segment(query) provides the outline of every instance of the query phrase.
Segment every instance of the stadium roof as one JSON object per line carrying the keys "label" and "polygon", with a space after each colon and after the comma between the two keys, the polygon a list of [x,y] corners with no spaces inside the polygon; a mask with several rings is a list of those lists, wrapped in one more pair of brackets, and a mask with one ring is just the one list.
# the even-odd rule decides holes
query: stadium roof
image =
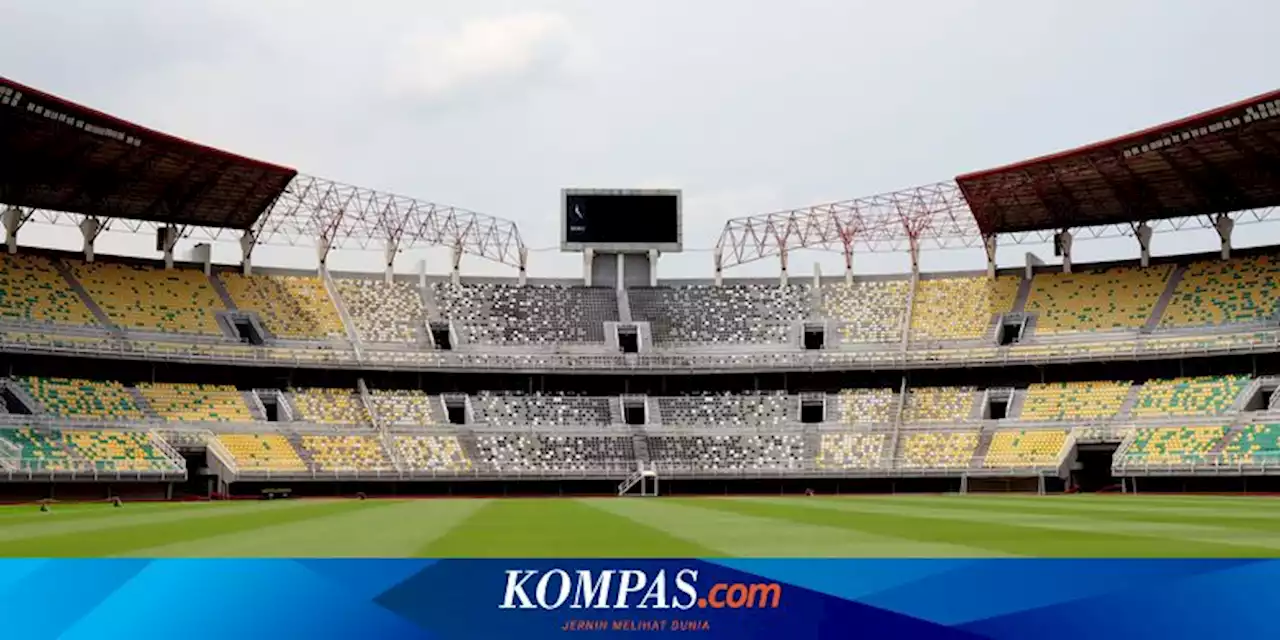
{"label": "stadium roof", "polygon": [[1280,90],[1104,142],[955,178],[981,231],[988,234],[1087,226],[1231,212],[1280,205]]}
{"label": "stadium roof", "polygon": [[99,216],[143,220],[185,225],[247,229],[267,210],[297,174],[296,170],[242,157],[151,130],[0,77],[0,203]]}

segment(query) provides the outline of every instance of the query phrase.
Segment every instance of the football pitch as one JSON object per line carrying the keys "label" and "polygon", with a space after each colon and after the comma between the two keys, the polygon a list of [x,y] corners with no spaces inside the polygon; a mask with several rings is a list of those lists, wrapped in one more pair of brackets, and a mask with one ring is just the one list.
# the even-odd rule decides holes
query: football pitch
{"label": "football pitch", "polygon": [[11,557],[895,557],[1280,557],[1280,499],[1262,497],[1162,496],[962,496],[914,496],[669,498],[603,498],[243,501],[212,503],[132,503],[117,509],[105,504],[57,504],[47,514],[30,505],[0,507],[0,555]]}

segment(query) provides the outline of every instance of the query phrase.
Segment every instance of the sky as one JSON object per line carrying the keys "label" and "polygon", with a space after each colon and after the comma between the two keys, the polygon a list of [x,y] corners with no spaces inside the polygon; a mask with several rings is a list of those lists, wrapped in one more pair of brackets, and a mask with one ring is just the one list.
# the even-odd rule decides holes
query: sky
{"label": "sky", "polygon": [[[684,253],[662,257],[662,277],[710,277],[713,247],[727,219],[897,190],[1108,138],[1280,87],[1273,45],[1280,3],[1256,0],[1211,3],[1201,0],[956,0],[876,2],[857,0],[552,0],[0,0],[0,74],[156,129],[316,175],[515,220],[529,248],[532,276],[579,276],[582,258],[557,251],[558,191],[563,187],[664,187],[684,190]],[[1156,254],[1213,249],[1217,243],[1211,230],[1156,238]],[[1076,242],[1076,261],[1136,256],[1136,242]],[[925,255],[924,269],[982,269],[981,251]],[[839,254],[793,254],[792,273],[841,273]],[[315,252],[261,247],[255,263],[315,264]],[[903,255],[858,256],[859,272],[894,272],[910,267]],[[411,272],[422,258],[433,273],[448,269],[446,252],[403,254],[396,269]],[[333,268],[379,269],[380,255],[344,254],[331,259]],[[29,241],[79,248],[78,234],[32,229]],[[773,260],[732,269],[726,275],[776,275]],[[513,274],[513,270],[468,257],[463,272]],[[1001,264],[1021,265],[1026,246],[1001,249]],[[104,236],[98,251],[129,245],[130,239]],[[218,248],[219,260],[239,257],[231,245]],[[1272,237],[1251,232],[1238,245]]]}

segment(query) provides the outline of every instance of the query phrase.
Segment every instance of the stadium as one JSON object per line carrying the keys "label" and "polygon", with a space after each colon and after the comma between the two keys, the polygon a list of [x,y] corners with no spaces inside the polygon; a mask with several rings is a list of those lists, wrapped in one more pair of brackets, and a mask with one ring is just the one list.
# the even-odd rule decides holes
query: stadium
{"label": "stadium", "polygon": [[[5,555],[713,556],[1276,555],[1280,502],[1240,495],[1274,492],[1280,472],[1280,263],[1274,247],[1233,248],[1235,226],[1267,221],[1280,199],[1280,90],[1084,147],[891,193],[728,221],[706,280],[659,280],[660,256],[681,250],[681,194],[673,191],[564,190],[561,249],[583,254],[580,279],[537,278],[515,222],[336,182],[163,134],[0,77],[0,201],[6,246],[0,257],[0,408],[0,529]],[[946,247],[985,248],[988,261],[963,272],[921,273],[919,252]],[[302,239],[317,247],[314,269],[255,267],[255,249]],[[1210,254],[1152,256],[1155,233],[1214,233],[1221,249]],[[1130,238],[1132,256],[1103,263],[1072,263],[1076,236]],[[998,245],[1050,238],[1061,263],[997,266]],[[395,256],[423,246],[446,247],[454,258],[448,273],[397,273]],[[21,231],[31,222],[55,225],[84,242],[78,253],[23,245]],[[383,252],[387,269],[372,274],[330,270],[326,258],[347,246]],[[893,276],[854,275],[855,254],[891,251],[907,253],[913,269]],[[796,274],[788,256],[812,248],[842,253],[844,274]],[[147,255],[96,254],[97,239],[108,228],[155,243]],[[779,261],[775,279],[734,279],[726,270],[763,258]],[[471,277],[460,270],[463,255],[508,266],[510,278]],[[214,262],[218,243],[237,246],[238,264]]]}

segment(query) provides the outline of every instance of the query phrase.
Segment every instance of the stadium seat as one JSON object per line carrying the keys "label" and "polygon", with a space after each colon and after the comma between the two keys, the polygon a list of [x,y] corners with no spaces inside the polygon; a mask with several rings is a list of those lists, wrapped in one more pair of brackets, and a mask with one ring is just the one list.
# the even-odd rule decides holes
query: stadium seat
{"label": "stadium seat", "polygon": [[65,471],[109,473],[126,473],[177,471],[181,468],[175,461],[167,457],[156,447],[148,433],[139,431],[99,430],[69,430],[21,428],[0,430],[0,437],[19,448],[22,468],[34,471]]}
{"label": "stadium seat", "polygon": [[970,418],[976,398],[976,390],[969,387],[925,387],[908,389],[907,398],[903,406],[903,423],[954,421],[963,420]]}
{"label": "stadium seat", "polygon": [[425,316],[421,292],[418,287],[406,282],[396,281],[389,283],[372,279],[341,278],[333,280],[351,318],[360,339],[366,342],[397,343],[415,343]]}
{"label": "stadium seat", "polygon": [[259,434],[223,433],[217,435],[218,441],[231,453],[240,469],[263,471],[301,472],[307,470],[307,466],[293,446],[286,437],[280,434]]}
{"label": "stadium seat", "polygon": [[472,397],[471,405],[476,422],[499,426],[608,426],[612,421],[609,403],[611,398],[598,397],[547,395],[514,395],[480,394]]}
{"label": "stadium seat", "polygon": [[1263,255],[1220,260],[1208,260],[1193,262],[1186,269],[1160,322],[1161,327],[1203,326],[1250,322],[1275,318],[1277,311],[1277,297],[1280,293],[1280,261],[1276,257]]}
{"label": "stadium seat", "polygon": [[1137,417],[1200,415],[1221,415],[1230,410],[1238,397],[1250,382],[1247,376],[1203,376],[1147,381],[1142,387],[1132,412]]}
{"label": "stadium seat", "polygon": [[896,409],[895,395],[891,389],[844,389],[837,396],[837,409],[840,422],[847,425],[860,424],[885,424],[893,422]]}
{"label": "stadium seat", "polygon": [[881,466],[883,450],[886,442],[885,434],[878,432],[849,432],[845,433],[822,433],[820,451],[816,463],[819,469],[851,469],[877,467]]}
{"label": "stadium seat", "polygon": [[910,283],[908,279],[864,280],[846,284],[842,283],[825,285],[820,288],[821,316],[839,323],[837,330],[841,343],[877,343],[896,342],[901,340]]}
{"label": "stadium seat", "polygon": [[385,425],[410,425],[419,426],[444,425],[447,421],[440,396],[428,395],[418,390],[371,390],[369,400],[381,423]]}
{"label": "stadium seat", "polygon": [[35,400],[41,404],[48,413],[58,416],[129,420],[141,420],[145,417],[126,388],[121,383],[114,381],[98,381],[77,379],[29,377],[19,380]]}
{"label": "stadium seat", "polygon": [[373,436],[347,435],[301,435],[299,442],[304,450],[309,453],[317,471],[393,471],[395,467],[378,438]]}
{"label": "stadium seat", "polygon": [[22,468],[31,471],[71,471],[86,467],[78,457],[73,455],[69,445],[63,437],[61,429],[42,429],[20,428],[18,429],[0,429],[0,437],[18,448]]}
{"label": "stadium seat", "polygon": [[241,392],[233,386],[225,385],[142,383],[137,388],[153,411],[160,417],[167,420],[188,421],[251,422],[253,418]]}
{"label": "stadium seat", "polygon": [[455,472],[472,470],[473,466],[472,461],[468,458],[460,445],[456,436],[450,435],[418,435],[396,434],[394,438],[395,445],[402,461],[408,470],[447,471]]}
{"label": "stadium seat", "polygon": [[1272,423],[1268,424],[1252,424],[1243,426],[1237,437],[1229,441],[1223,448],[1223,462],[1229,464],[1260,464],[1275,465],[1280,464],[1280,424]]}
{"label": "stadium seat", "polygon": [[803,285],[727,284],[722,286],[695,285],[674,287],[644,287],[627,289],[634,320],[650,323],[653,341],[659,345],[766,344],[786,344],[791,338],[794,323],[808,317],[812,305],[809,288]]}
{"label": "stadium seat", "polygon": [[223,335],[216,319],[216,311],[227,309],[202,271],[184,267],[167,270],[157,267],[107,262],[67,261],[75,277],[107,316],[118,326],[129,329],[170,333],[210,335]]}
{"label": "stadium seat", "polygon": [[11,254],[0,252],[0,318],[16,321],[73,325],[97,325],[96,320],[89,309],[57,270],[52,261],[42,256],[27,254]]}
{"label": "stadium seat", "polygon": [[467,343],[510,345],[550,345],[560,343],[604,343],[604,322],[618,321],[618,304],[615,290],[610,287],[551,286],[547,285],[468,284],[456,285],[446,282],[435,282],[429,288],[439,317],[451,321]]}
{"label": "stadium seat", "polygon": [[325,388],[296,389],[293,394],[294,405],[300,414],[300,419],[312,422],[330,424],[367,425],[372,422],[358,393],[353,390]]}
{"label": "stadium seat", "polygon": [[992,337],[995,316],[1012,310],[1021,280],[1015,277],[1002,276],[994,279],[983,277],[953,277],[920,279],[915,293],[911,323],[911,339],[940,341],[949,340],[972,340]]}
{"label": "stadium seat", "polygon": [[1094,418],[1109,418],[1116,415],[1130,392],[1132,381],[1085,381],[1087,382],[1040,383],[1029,385],[1019,419],[1031,421]]}
{"label": "stadium seat", "polygon": [[1039,334],[1047,334],[1118,329],[1137,329],[1146,324],[1166,286],[1173,266],[1165,264],[1148,267],[1118,267],[1074,273],[1049,272],[1037,273],[1033,278],[1031,291],[1026,304],[1026,312],[1037,314],[1035,330]]}
{"label": "stadium seat", "polygon": [[770,434],[766,435],[718,435],[649,437],[648,442],[651,459],[660,465],[728,472],[762,470],[798,469],[805,466],[804,444],[802,436],[797,434]]}
{"label": "stadium seat", "polygon": [[948,432],[912,432],[904,433],[900,447],[899,465],[904,468],[931,469],[951,469],[968,467],[976,450],[979,440],[979,435],[976,431]]}
{"label": "stadium seat", "polygon": [[257,312],[261,318],[265,329],[278,338],[302,340],[325,340],[346,338],[346,333],[340,317],[321,278],[308,276],[254,275],[247,276],[234,272],[223,272],[219,276],[239,310]]}
{"label": "stadium seat", "polygon": [[619,436],[527,434],[482,434],[476,436],[476,444],[480,457],[479,462],[483,468],[500,471],[547,472],[564,471],[586,471],[597,469],[633,468],[635,459],[632,438]]}
{"label": "stadium seat", "polygon": [[991,468],[1005,468],[1044,467],[1056,464],[1067,441],[1068,432],[1064,430],[1019,430],[1017,431],[998,431],[993,434],[988,451],[983,460],[983,466]]}
{"label": "stadium seat", "polygon": [[1186,463],[1203,464],[1208,461],[1207,455],[1221,443],[1229,428],[1225,426],[1200,426],[1196,427],[1157,427],[1137,429],[1133,440],[1124,452],[1125,460],[1131,463],[1162,464],[1182,464]]}
{"label": "stadium seat", "polygon": [[794,421],[798,403],[794,396],[782,394],[733,394],[727,395],[679,396],[658,398],[659,413],[663,424],[669,426],[715,427],[778,426]]}

